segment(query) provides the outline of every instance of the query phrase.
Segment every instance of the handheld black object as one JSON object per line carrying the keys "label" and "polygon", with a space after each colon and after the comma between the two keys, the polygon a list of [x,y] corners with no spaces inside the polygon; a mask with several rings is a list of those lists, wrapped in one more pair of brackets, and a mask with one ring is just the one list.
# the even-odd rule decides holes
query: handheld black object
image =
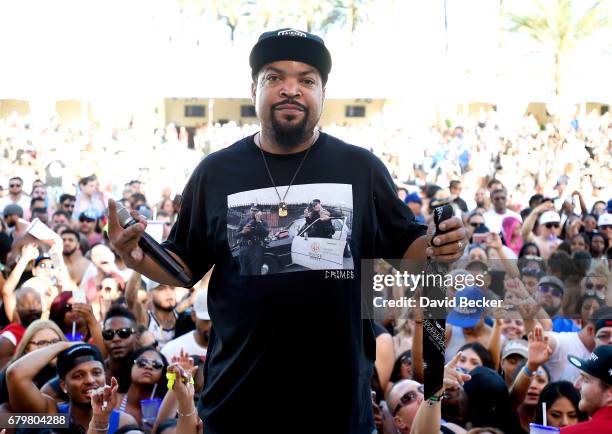
{"label": "handheld black object", "polygon": [[[424,376],[424,395],[427,400],[441,389],[443,385],[445,354],[445,327],[446,309],[442,307],[426,308],[424,313],[423,324],[423,358],[425,363]],[[441,279],[426,279],[426,283],[432,280],[434,284],[423,287],[423,295],[431,300],[444,300],[446,296],[446,289],[443,285],[437,286],[436,281],[442,283],[448,268],[445,264],[438,263],[428,258],[426,269],[427,275],[439,275]],[[440,230],[440,223],[452,217],[454,213],[451,205],[443,205],[433,209],[433,219],[435,227],[435,236],[448,232]]]}
{"label": "handheld black object", "polygon": [[[150,235],[145,232],[139,241],[138,244],[145,254],[149,255],[152,259],[170,275],[177,279],[186,287],[190,287],[193,285],[190,278],[180,264],[158,243]],[[117,204],[117,212],[120,225],[124,228],[131,226],[138,223],[130,214],[127,209]]]}

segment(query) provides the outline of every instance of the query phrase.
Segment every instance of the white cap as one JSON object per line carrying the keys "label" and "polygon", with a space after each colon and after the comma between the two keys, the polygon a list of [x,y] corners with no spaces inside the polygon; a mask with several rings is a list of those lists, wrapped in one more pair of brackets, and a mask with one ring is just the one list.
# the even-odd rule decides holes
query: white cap
{"label": "white cap", "polygon": [[612,225],[612,214],[610,213],[603,213],[605,214],[601,214],[598,219],[598,225],[599,227],[608,225]]}
{"label": "white cap", "polygon": [[561,220],[559,214],[555,211],[547,211],[543,213],[542,213],[539,219],[539,224],[543,225],[549,223],[560,223]]}
{"label": "white cap", "polygon": [[207,291],[199,291],[196,296],[194,304],[194,308],[196,315],[197,319],[204,320],[210,320],[210,316],[208,311],[207,302]]}

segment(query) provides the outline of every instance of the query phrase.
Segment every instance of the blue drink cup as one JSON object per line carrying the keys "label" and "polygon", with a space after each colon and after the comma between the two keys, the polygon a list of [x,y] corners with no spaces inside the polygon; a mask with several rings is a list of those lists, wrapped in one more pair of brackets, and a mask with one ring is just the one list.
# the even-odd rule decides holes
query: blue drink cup
{"label": "blue drink cup", "polygon": [[548,426],[532,423],[531,422],[529,426],[530,428],[529,434],[553,434],[560,433],[560,428]]}
{"label": "blue drink cup", "polygon": [[142,418],[142,423],[144,428],[151,429],[154,424],[162,401],[158,398],[149,399],[141,400],[140,402]]}
{"label": "blue drink cup", "polygon": [[85,337],[81,334],[77,332],[74,334],[70,333],[66,333],[65,336],[70,342],[83,342],[84,338]]}

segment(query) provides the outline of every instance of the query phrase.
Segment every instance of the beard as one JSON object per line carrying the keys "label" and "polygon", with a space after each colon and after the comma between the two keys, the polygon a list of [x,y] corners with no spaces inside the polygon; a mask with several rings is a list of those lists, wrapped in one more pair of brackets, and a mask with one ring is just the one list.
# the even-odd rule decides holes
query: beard
{"label": "beard", "polygon": [[162,305],[159,303],[154,299],[153,298],[152,302],[155,308],[162,311],[169,312],[173,311],[176,306],[176,303],[175,303],[170,306],[166,306]]}
{"label": "beard", "polygon": [[[307,107],[296,102],[290,101],[283,101],[272,106],[270,114],[271,120],[272,131],[275,141],[278,145],[288,149],[294,148],[305,141],[310,137],[308,125],[309,111]],[[291,104],[300,107],[303,111],[303,119],[296,124],[284,124],[277,118],[276,107],[280,106],[285,104]],[[287,121],[293,121],[296,117],[292,115],[284,115]]]}
{"label": "beard", "polygon": [[65,256],[70,256],[75,253],[78,248],[79,247],[76,247],[71,250],[68,250],[64,249],[63,254]]}
{"label": "beard", "polygon": [[556,306],[558,307],[552,306],[542,306],[542,307],[547,314],[552,318],[554,316],[560,311],[561,307],[562,306]]}

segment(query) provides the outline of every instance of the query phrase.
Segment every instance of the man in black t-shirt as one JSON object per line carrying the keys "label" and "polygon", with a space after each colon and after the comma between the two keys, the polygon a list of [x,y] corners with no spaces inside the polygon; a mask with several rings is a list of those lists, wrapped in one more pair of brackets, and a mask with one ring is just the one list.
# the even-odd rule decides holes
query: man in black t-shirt
{"label": "man in black t-shirt", "polygon": [[[262,34],[250,55],[252,74],[252,97],[262,130],[206,157],[198,164],[184,190],[181,210],[164,248],[180,262],[196,282],[214,265],[208,289],[208,304],[212,327],[206,362],[206,380],[198,406],[206,433],[286,432],[371,434],[374,428],[369,382],[375,357],[375,339],[371,321],[362,318],[361,259],[382,258],[424,261],[428,256],[446,263],[461,258],[467,239],[460,218],[451,218],[441,226],[446,233],[433,240],[426,227],[416,223],[410,210],[398,199],[392,178],[382,162],[370,152],[316,130],[322,111],[331,57],[321,38],[292,28]],[[240,274],[240,260],[232,254],[230,243],[235,231],[228,224],[246,203],[264,203],[279,216],[273,228],[288,228],[290,236],[274,238],[265,253],[271,272],[251,277]],[[178,286],[179,282],[143,253],[137,244],[147,223],[135,213],[131,215],[140,222],[123,230],[119,225],[114,201],[109,201],[109,239],[128,266],[156,281]],[[307,237],[291,231],[290,211],[314,197],[346,216],[343,229],[348,235],[339,240]],[[351,270],[330,279],[326,270]],[[346,242],[350,243],[351,257],[342,257]],[[274,261],[286,267],[273,267]]]}
{"label": "man in black t-shirt", "polygon": [[308,227],[307,232],[310,237],[327,238],[332,238],[335,231],[331,222],[331,213],[328,211],[322,208],[320,199],[314,199],[305,211],[306,222],[305,227]]}

